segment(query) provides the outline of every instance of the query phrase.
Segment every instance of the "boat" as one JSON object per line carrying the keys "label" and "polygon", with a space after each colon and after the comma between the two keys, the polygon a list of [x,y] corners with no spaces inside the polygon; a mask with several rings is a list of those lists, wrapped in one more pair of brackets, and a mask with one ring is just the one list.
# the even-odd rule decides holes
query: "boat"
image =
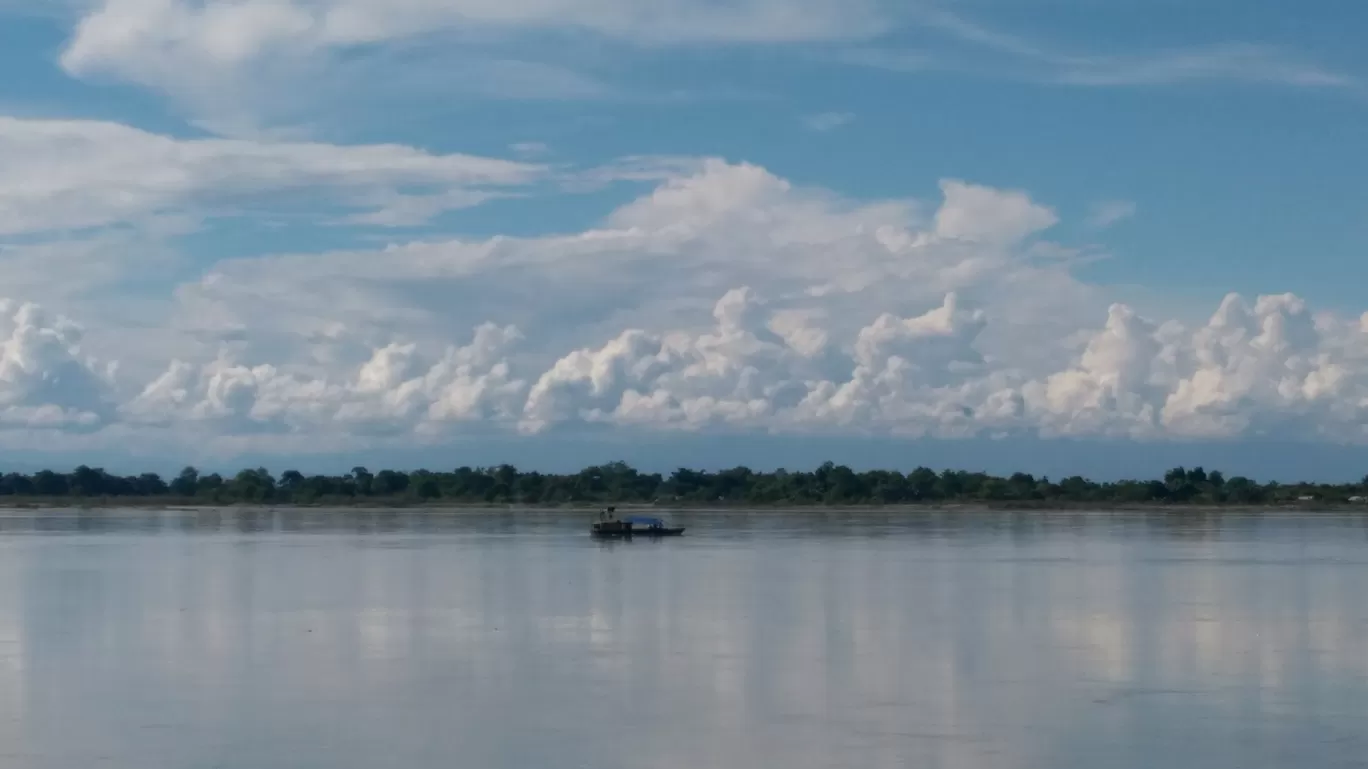
{"label": "boat", "polygon": [[591,534],[600,537],[630,537],[632,524],[618,519],[614,507],[608,507],[599,512],[599,520],[591,525]]}
{"label": "boat", "polygon": [[679,536],[684,532],[684,527],[669,527],[665,522],[658,518],[642,516],[629,516],[622,520],[616,516],[614,507],[609,507],[599,513],[599,520],[591,525],[591,535],[599,537],[612,537],[629,538],[635,535],[648,536]]}
{"label": "boat", "polygon": [[632,533],[647,536],[675,536],[682,535],[685,527],[670,527],[662,520],[658,518],[639,516],[628,517],[627,522],[631,527]]}

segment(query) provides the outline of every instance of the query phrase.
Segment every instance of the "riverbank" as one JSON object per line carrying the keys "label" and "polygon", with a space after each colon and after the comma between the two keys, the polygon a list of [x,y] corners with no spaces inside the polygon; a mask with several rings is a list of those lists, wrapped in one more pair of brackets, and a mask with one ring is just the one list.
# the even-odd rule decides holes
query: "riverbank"
{"label": "riverbank", "polygon": [[882,504],[704,503],[680,501],[665,503],[632,503],[577,502],[553,504],[432,501],[400,499],[382,501],[345,499],[310,502],[285,502],[223,503],[193,499],[171,499],[162,497],[24,498],[0,499],[0,514],[27,512],[152,511],[185,512],[232,511],[236,512],[325,511],[368,513],[411,511],[455,514],[521,512],[595,513],[610,503],[620,513],[696,513],[717,512],[740,513],[786,513],[879,512],[890,513],[951,512],[970,514],[990,512],[1009,513],[1082,513],[1137,512],[1181,514],[1277,512],[1321,513],[1326,512],[1368,512],[1368,504],[1335,501],[1253,505],[1232,503],[1218,504],[1083,502],[1055,500],[1019,501],[976,500],[917,504]]}

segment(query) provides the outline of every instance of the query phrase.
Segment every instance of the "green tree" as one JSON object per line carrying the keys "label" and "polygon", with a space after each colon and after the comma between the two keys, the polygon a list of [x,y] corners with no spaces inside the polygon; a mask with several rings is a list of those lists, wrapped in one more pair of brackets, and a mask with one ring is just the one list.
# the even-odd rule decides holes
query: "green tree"
{"label": "green tree", "polygon": [[80,465],[71,474],[68,486],[71,494],[81,497],[96,497],[105,493],[104,471],[91,468],[85,465]]}
{"label": "green tree", "polygon": [[135,493],[141,496],[158,496],[166,494],[169,490],[168,485],[157,473],[144,473],[139,476],[135,485]]}
{"label": "green tree", "polygon": [[362,496],[370,496],[373,492],[373,483],[374,477],[365,466],[357,466],[352,469],[350,474],[356,489],[356,493]]}
{"label": "green tree", "polygon": [[925,467],[918,467],[907,476],[907,483],[914,498],[925,501],[934,500],[938,495],[939,478],[933,470]]}
{"label": "green tree", "polygon": [[298,492],[305,486],[305,479],[303,474],[296,470],[291,469],[283,472],[278,483],[278,488],[288,496]]}
{"label": "green tree", "polygon": [[36,473],[33,477],[32,487],[35,494],[42,496],[65,496],[68,492],[67,477],[49,470],[43,470]]}
{"label": "green tree", "polygon": [[184,467],[170,485],[170,491],[178,496],[189,497],[194,496],[198,488],[199,482],[199,471],[193,466]]}

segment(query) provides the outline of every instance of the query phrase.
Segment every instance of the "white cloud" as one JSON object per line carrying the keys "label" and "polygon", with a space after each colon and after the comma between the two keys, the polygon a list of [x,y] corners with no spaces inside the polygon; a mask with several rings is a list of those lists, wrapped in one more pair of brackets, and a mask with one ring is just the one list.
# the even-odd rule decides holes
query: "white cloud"
{"label": "white cloud", "polygon": [[1053,211],[1035,203],[1024,193],[1017,191],[1005,191],[952,180],[941,184],[945,199],[935,218],[934,235],[949,240],[961,240],[1000,246],[1018,244],[1032,234],[1053,227],[1059,221]]}
{"label": "white cloud", "polygon": [[[868,40],[910,21],[967,46],[1038,65],[1036,73],[1017,71],[1017,76],[1042,76],[1054,82],[1084,85],[1146,85],[1210,79],[1263,82],[1308,87],[1357,87],[1357,79],[1295,59],[1272,47],[1246,43],[1228,43],[1134,54],[1084,55],[1068,53],[925,6],[901,7],[869,0],[745,0],[725,4],[690,0],[535,0],[509,3],[490,0],[98,0],[80,19],[60,61],[73,74],[111,73],[134,82],[175,90],[188,83],[202,86],[220,75],[263,61],[296,62],[334,50],[444,33],[466,44],[510,31],[581,30],[633,44],[750,43]],[[847,61],[900,70],[944,68],[954,56],[874,50],[849,52]]]}
{"label": "white cloud", "polygon": [[811,359],[790,347],[764,325],[758,298],[746,287],[727,292],[712,309],[716,327],[697,335],[679,331],[658,336],[642,330],[628,330],[598,349],[579,349],[555,362],[535,383],[527,399],[523,429],[535,432],[559,421],[578,420],[642,423],[656,427],[682,426],[699,427],[716,422],[757,427],[805,390],[799,382],[792,381],[794,371],[808,367]]}
{"label": "white cloud", "polygon": [[1359,326],[1310,316],[1301,300],[1291,296],[1260,297],[1252,306],[1231,295],[1206,325],[1191,330],[1174,323],[1156,325],[1123,306],[1112,306],[1106,326],[1093,334],[1074,363],[1061,370],[1010,367],[981,353],[981,334],[991,321],[985,311],[964,309],[952,293],[941,306],[909,319],[885,313],[857,332],[841,352],[850,365],[843,376],[823,380],[811,354],[764,335],[766,317],[757,313],[744,323],[728,320],[727,307],[754,308],[747,292],[730,294],[717,305],[718,328],[698,334],[625,332],[603,347],[572,352],[543,374],[528,399],[524,429],[541,429],[556,422],[593,421],[692,429],[721,424],[777,431],[849,431],[956,437],[1022,432],[1046,436],[1119,437],[1138,439],[1229,439],[1254,435],[1359,442],[1368,441],[1368,337]]}
{"label": "white cloud", "polygon": [[[850,202],[820,190],[798,188],[760,168],[708,160],[696,172],[672,180],[610,214],[600,228],[561,236],[419,243],[389,247],[380,254],[365,251],[236,260],[219,264],[204,280],[181,288],[177,326],[213,336],[252,328],[255,338],[290,347],[289,355],[309,355],[301,341],[328,335],[338,325],[354,334],[404,332],[421,343],[438,344],[451,329],[490,320],[517,326],[540,345],[563,351],[610,338],[627,326],[662,330],[706,316],[719,296],[741,285],[755,286],[787,319],[820,313],[829,333],[853,333],[873,317],[857,323],[855,314],[873,307],[901,314],[939,303],[947,291],[958,291],[966,301],[995,302],[1008,311],[1031,312],[1042,296],[1069,297],[1084,313],[1091,290],[1069,280],[1062,266],[1037,262],[1008,248],[1009,239],[1029,240],[1033,229],[1051,225],[1055,215],[1016,192],[996,192],[960,182],[946,182],[946,201],[930,220],[914,201]],[[1034,354],[1060,356],[1061,350],[1034,350]],[[1008,354],[1032,354],[1018,344]]]}
{"label": "white cloud", "polygon": [[1272,47],[1243,43],[1214,45],[1190,49],[1181,49],[1141,55],[1106,57],[1064,57],[1059,60],[1060,68],[1051,78],[1058,83],[1087,86],[1140,86],[1216,80],[1259,83],[1308,88],[1356,88],[1361,85],[1356,78],[1292,58]]}
{"label": "white cloud", "polygon": [[[609,214],[598,228],[558,236],[416,243],[382,250],[230,260],[177,292],[169,326],[190,340],[158,374],[111,374],[85,358],[73,326],[8,305],[10,344],[0,362],[0,406],[9,422],[76,425],[170,436],[198,435],[203,445],[306,445],[348,447],[383,440],[437,440],[476,430],[539,432],[594,424],[675,430],[733,429],[787,433],[883,433],[953,437],[1028,434],[1146,439],[1228,439],[1256,435],[1368,442],[1368,320],[1314,314],[1296,297],[1228,298],[1206,324],[1150,320],[1073,277],[1044,237],[1058,216],[1024,193],[946,180],[939,203],[847,200],[824,190],[799,187],[756,166],[709,160]],[[137,356],[132,334],[110,357]]]}
{"label": "white cloud", "polygon": [[247,432],[387,433],[435,429],[447,423],[514,419],[523,401],[526,383],[512,378],[503,356],[506,347],[520,339],[517,329],[486,324],[478,327],[468,345],[448,348],[436,361],[426,362],[413,344],[392,343],[378,349],[348,378],[337,380],[267,364],[245,365],[224,354],[210,363],[197,365],[177,360],[122,408],[123,416],[131,422],[150,425],[207,424],[225,435]]}
{"label": "white cloud", "polygon": [[86,355],[81,346],[82,335],[80,327],[65,317],[51,316],[37,305],[0,299],[0,426],[6,427],[89,429],[101,424],[109,408],[111,369],[102,366]]}
{"label": "white cloud", "polygon": [[172,138],[109,122],[28,120],[0,117],[0,231],[0,236],[141,221],[164,213],[233,215],[247,209],[285,215],[304,198],[315,208],[333,206],[359,213],[359,220],[374,224],[412,223],[441,211],[473,205],[502,188],[529,183],[544,175],[545,169],[537,165],[457,154],[437,155],[401,145],[336,145],[304,142]]}
{"label": "white cloud", "polygon": [[1137,205],[1130,201],[1101,201],[1090,206],[1086,222],[1089,227],[1099,230],[1105,229],[1124,220],[1132,218],[1137,212]]}
{"label": "white cloud", "polygon": [[[234,75],[271,61],[278,77],[285,69],[296,70],[308,60],[344,49],[421,37],[443,36],[462,46],[515,31],[579,30],[632,44],[665,45],[696,43],[768,43],[840,39],[866,36],[885,30],[887,23],[874,0],[751,0],[725,3],[702,3],[691,0],[532,0],[528,2],[498,2],[491,0],[147,0],[102,0],[81,19],[60,59],[67,71],[79,75],[108,74],[183,95],[209,109],[208,91],[231,82],[235,89],[250,85]],[[547,66],[513,62],[522,69],[501,81],[512,87],[546,88]],[[597,85],[563,70],[554,79],[575,78],[571,91],[599,90]],[[530,78],[526,65],[540,68],[541,77]],[[509,63],[493,58],[484,63],[497,67]]]}
{"label": "white cloud", "polygon": [[[1228,43],[1137,54],[1081,55],[1059,52],[1023,38],[991,29],[946,12],[930,14],[928,21],[936,27],[963,41],[985,49],[1041,65],[1047,68],[1034,76],[1062,84],[1131,86],[1136,85],[1159,85],[1198,80],[1217,80],[1258,82],[1301,87],[1351,87],[1359,85],[1355,79],[1289,57],[1275,48],[1247,43]],[[1032,77],[1029,72],[1019,72],[1023,76]]]}
{"label": "white cloud", "polygon": [[[337,130],[338,124],[392,116],[394,107],[454,99],[544,100],[717,98],[712,86],[675,88],[657,81],[650,89],[633,87],[629,62],[647,52],[687,45],[778,45],[804,42],[870,45],[900,31],[928,36],[919,49],[861,48],[831,54],[839,61],[897,71],[954,70],[1038,82],[1084,86],[1130,86],[1202,81],[1275,83],[1288,86],[1363,90],[1361,81],[1267,45],[1228,43],[1116,54],[1074,54],[984,27],[921,2],[893,3],[882,0],[528,0],[502,3],[491,0],[91,0],[77,3],[72,32],[59,60],[68,74],[94,80],[112,78],[162,91],[200,127],[218,135],[251,138],[286,129],[302,136]],[[757,97],[744,83],[717,83],[732,96]],[[835,118],[813,116],[820,127]]]}
{"label": "white cloud", "polygon": [[853,368],[844,380],[815,382],[791,418],[798,423],[866,430],[881,422],[887,430],[907,434],[947,434],[973,433],[993,427],[1000,417],[1017,415],[1016,397],[993,382],[983,356],[974,346],[987,321],[982,310],[967,311],[960,308],[956,294],[947,294],[942,305],[916,317],[904,318],[885,313],[860,330],[853,345]]}
{"label": "white cloud", "polygon": [[362,44],[440,31],[529,27],[576,27],[629,41],[667,44],[707,41],[785,41],[818,40],[872,34],[885,26],[875,3],[821,0],[747,0],[724,4],[669,0],[642,3],[631,0],[534,0],[530,2],[496,2],[492,0],[305,0],[208,0],[105,0],[82,21],[62,60],[75,71],[104,64],[138,71],[188,60],[208,64],[234,64],[277,48],[307,49]]}
{"label": "white cloud", "polygon": [[178,254],[163,241],[168,231],[159,227],[165,221],[153,221],[140,231],[108,229],[75,238],[41,238],[15,243],[0,242],[0,283],[7,291],[46,306],[54,306],[78,299],[108,298],[108,287],[136,280],[139,275],[153,274],[178,261]]}
{"label": "white cloud", "polygon": [[1156,326],[1135,316],[1127,307],[1113,307],[1107,327],[1092,339],[1078,366],[1028,387],[1028,401],[1050,421],[1048,433],[1083,434],[1116,432],[1145,437],[1232,438],[1244,435],[1290,435],[1362,442],[1368,435],[1363,423],[1368,403],[1368,338],[1360,324],[1346,323],[1331,316],[1313,317],[1300,299],[1290,295],[1260,297],[1251,307],[1240,296],[1230,295],[1205,325],[1189,331],[1174,323]]}
{"label": "white cloud", "polygon": [[848,112],[824,112],[804,117],[802,122],[805,127],[812,131],[823,133],[832,131],[852,123],[855,119],[855,114]]}
{"label": "white cloud", "polygon": [[1244,42],[1230,42],[1125,53],[1087,54],[1073,53],[983,25],[940,9],[917,16],[925,27],[938,31],[965,49],[934,53],[880,48],[858,49],[840,54],[840,61],[891,71],[919,73],[930,70],[956,70],[1050,84],[1099,87],[1153,86],[1207,81],[1242,82],[1308,88],[1363,90],[1360,78],[1319,66],[1273,46]]}
{"label": "white cloud", "polygon": [[542,142],[530,141],[518,142],[509,145],[509,149],[515,153],[522,156],[538,156],[546,154],[550,151],[550,147],[546,144]]}
{"label": "white cloud", "polygon": [[[1158,412],[1164,396],[1172,386],[1176,373],[1178,339],[1160,339],[1159,329],[1126,306],[1114,304],[1109,311],[1105,327],[1090,337],[1081,355],[1073,366],[1029,382],[1022,387],[1024,398],[1038,417],[1043,431],[1051,435],[1090,435],[1152,437],[1158,434]],[[1170,329],[1170,336],[1181,336],[1176,329]]]}

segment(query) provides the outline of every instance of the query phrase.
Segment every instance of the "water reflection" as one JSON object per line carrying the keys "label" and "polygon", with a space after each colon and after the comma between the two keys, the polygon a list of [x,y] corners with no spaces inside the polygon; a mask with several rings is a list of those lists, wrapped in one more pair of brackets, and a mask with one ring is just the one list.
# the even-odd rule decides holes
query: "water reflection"
{"label": "water reflection", "polygon": [[690,529],[681,539],[599,543],[586,536],[587,516],[531,511],[449,515],[420,511],[228,510],[16,511],[0,514],[0,767],[286,766],[299,767],[888,767],[1260,767],[1361,765],[1368,708],[1368,556],[1363,518],[1327,515],[983,514],[674,512],[667,516]]}

